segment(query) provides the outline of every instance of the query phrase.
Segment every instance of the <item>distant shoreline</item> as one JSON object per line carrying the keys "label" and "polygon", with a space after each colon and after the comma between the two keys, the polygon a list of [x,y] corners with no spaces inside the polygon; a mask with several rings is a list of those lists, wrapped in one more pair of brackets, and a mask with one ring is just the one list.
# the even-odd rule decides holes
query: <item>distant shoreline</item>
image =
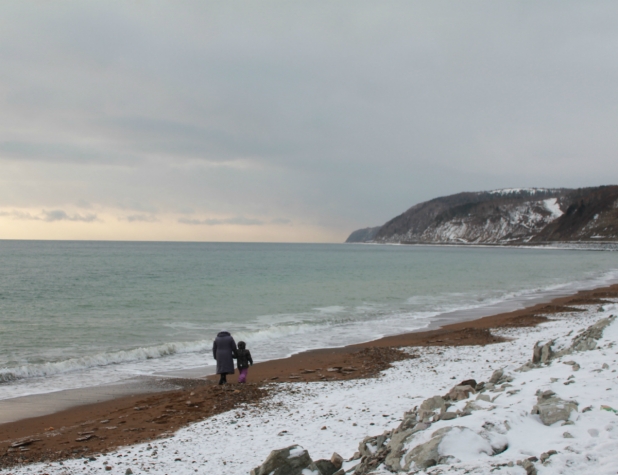
{"label": "distant shoreline", "polygon": [[557,250],[578,250],[601,251],[618,251],[618,241],[584,241],[544,242],[524,244],[518,243],[508,244],[510,243],[475,243],[435,242],[431,243],[425,242],[409,242],[405,241],[396,243],[382,242],[345,242],[342,244],[355,245],[359,244],[364,245],[378,245],[397,246],[401,245],[408,246],[424,246],[457,247],[490,248],[509,248]]}

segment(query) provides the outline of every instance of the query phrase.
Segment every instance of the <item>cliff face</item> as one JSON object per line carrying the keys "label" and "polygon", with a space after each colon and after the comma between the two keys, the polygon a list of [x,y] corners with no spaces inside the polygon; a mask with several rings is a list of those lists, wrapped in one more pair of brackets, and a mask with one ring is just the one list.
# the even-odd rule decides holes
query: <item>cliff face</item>
{"label": "cliff face", "polygon": [[380,226],[365,228],[352,232],[346,241],[347,243],[360,242],[369,242],[373,241],[378,232],[382,228]]}
{"label": "cliff face", "polygon": [[618,241],[618,186],[604,186],[591,188],[571,189],[509,189],[484,192],[464,193],[438,198],[416,205],[378,228],[370,228],[352,233],[346,242],[417,243],[511,244],[559,241]]}

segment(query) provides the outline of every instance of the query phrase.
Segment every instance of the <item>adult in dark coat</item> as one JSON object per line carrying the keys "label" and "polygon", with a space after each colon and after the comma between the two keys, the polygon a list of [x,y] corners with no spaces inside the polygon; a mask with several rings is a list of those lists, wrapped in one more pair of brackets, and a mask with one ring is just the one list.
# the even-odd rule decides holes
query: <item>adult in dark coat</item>
{"label": "adult in dark coat", "polygon": [[233,360],[236,355],[237,347],[233,338],[229,332],[225,331],[220,331],[213,343],[213,355],[217,363],[217,368],[216,373],[220,375],[219,385],[227,383],[226,374],[234,374],[234,362]]}

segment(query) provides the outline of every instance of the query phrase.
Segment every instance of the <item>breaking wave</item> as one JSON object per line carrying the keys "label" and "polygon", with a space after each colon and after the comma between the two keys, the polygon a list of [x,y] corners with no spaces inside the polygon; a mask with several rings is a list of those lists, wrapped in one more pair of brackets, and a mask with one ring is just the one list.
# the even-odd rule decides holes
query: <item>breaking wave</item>
{"label": "breaking wave", "polygon": [[192,342],[179,342],[165,343],[160,345],[110,352],[103,352],[92,355],[71,358],[59,361],[34,364],[27,364],[11,368],[0,368],[0,382],[7,382],[36,377],[45,377],[99,367],[144,361],[184,353],[201,352],[210,348],[212,344],[212,339]]}

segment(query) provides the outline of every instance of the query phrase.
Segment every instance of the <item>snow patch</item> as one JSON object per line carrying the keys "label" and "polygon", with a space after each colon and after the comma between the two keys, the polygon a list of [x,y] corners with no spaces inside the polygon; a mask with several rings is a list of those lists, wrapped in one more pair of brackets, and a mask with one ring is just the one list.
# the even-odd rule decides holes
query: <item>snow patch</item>
{"label": "snow patch", "polygon": [[540,193],[550,192],[554,190],[551,189],[543,188],[507,188],[503,189],[492,190],[488,191],[489,194],[500,195],[506,196],[506,195],[523,193],[524,192],[528,193],[532,195]]}
{"label": "snow patch", "polygon": [[551,198],[543,201],[545,207],[552,215],[554,219],[555,219],[563,215],[564,213],[560,208],[557,198]]}
{"label": "snow patch", "polygon": [[293,458],[302,456],[306,451],[306,450],[301,447],[298,446],[290,450],[288,459],[289,458]]}
{"label": "snow patch", "polygon": [[450,456],[454,457],[460,462],[470,462],[479,461],[479,456],[491,456],[494,450],[488,441],[470,429],[463,427],[456,427],[446,434],[438,448],[439,453],[444,456]]}

